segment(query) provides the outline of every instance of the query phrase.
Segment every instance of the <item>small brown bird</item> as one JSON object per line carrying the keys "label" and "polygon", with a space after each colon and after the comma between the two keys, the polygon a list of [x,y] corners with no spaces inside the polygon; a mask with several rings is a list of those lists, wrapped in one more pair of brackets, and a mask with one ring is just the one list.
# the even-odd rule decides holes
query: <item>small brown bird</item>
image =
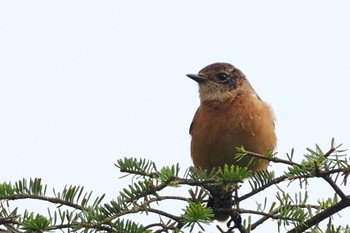
{"label": "small brown bird", "polygon": [[[237,152],[235,148],[243,146],[247,151],[264,154],[267,149],[273,150],[276,145],[276,139],[274,123],[274,117],[271,108],[263,101],[259,97],[243,73],[238,69],[232,65],[227,63],[215,63],[205,67],[197,74],[188,74],[187,76],[196,81],[199,85],[200,105],[195,114],[190,127],[191,143],[191,156],[195,167],[203,169],[223,168],[225,164],[229,165],[237,165],[255,171],[261,169],[266,171],[268,164],[267,160],[259,159],[254,163],[250,163],[252,157],[248,155],[238,162],[234,156]],[[226,201],[222,199],[231,199],[232,193],[219,194],[211,191],[212,198],[209,199],[208,206],[213,208],[231,208],[231,201]],[[225,221],[229,216],[226,214],[215,214],[214,218],[220,221]]]}

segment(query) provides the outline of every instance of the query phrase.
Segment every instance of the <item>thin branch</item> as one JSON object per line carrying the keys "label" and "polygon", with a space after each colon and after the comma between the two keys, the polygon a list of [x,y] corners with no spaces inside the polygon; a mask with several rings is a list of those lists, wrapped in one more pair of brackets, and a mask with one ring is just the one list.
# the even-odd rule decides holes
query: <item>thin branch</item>
{"label": "thin branch", "polygon": [[344,172],[347,170],[342,168],[338,168],[336,169],[335,169],[327,171],[318,171],[317,174],[311,174],[311,173],[299,175],[293,176],[288,176],[289,181],[290,180],[293,180],[305,178],[316,178],[320,177],[323,178],[323,176],[327,176],[338,173]]}
{"label": "thin branch", "polygon": [[324,154],[325,159],[326,158],[329,157],[332,153],[336,151],[336,149],[337,148],[333,147],[333,144],[331,148],[329,151]]}
{"label": "thin branch", "polygon": [[81,205],[75,204],[71,202],[60,199],[59,198],[42,196],[33,194],[14,194],[12,195],[2,196],[1,195],[0,200],[11,200],[28,199],[32,199],[46,201],[56,204],[64,205],[67,206],[80,210],[86,210]]}
{"label": "thin branch", "polygon": [[255,189],[249,193],[246,194],[238,198],[239,199],[235,202],[241,202],[241,201],[246,199],[258,193],[271,186],[282,182],[288,178],[288,177],[284,175],[279,177],[278,177],[272,180],[268,183],[262,186],[257,189]]}
{"label": "thin branch", "polygon": [[251,224],[251,230],[253,230],[263,223],[269,219],[271,218],[268,216],[264,216],[258,220],[253,224]]}
{"label": "thin branch", "polygon": [[301,167],[301,164],[293,162],[289,160],[279,159],[281,158],[275,157],[269,157],[264,155],[249,151],[246,151],[247,154],[257,158],[267,160],[271,162],[277,163],[281,163],[292,166],[296,166]]}
{"label": "thin branch", "polygon": [[345,194],[333,180],[327,175],[326,176],[322,176],[322,177],[334,190],[341,198],[341,199],[345,199],[348,197]]}
{"label": "thin branch", "polygon": [[[289,180],[294,180],[304,178],[314,178],[314,176],[309,175],[305,175],[295,176],[289,177],[285,175],[281,175],[283,176],[278,177],[263,185],[257,189],[255,189],[248,193],[238,198],[237,202],[240,202],[256,194],[273,185],[279,184],[280,183],[288,179]],[[335,170],[324,173],[327,174],[327,175],[340,172],[343,169],[339,169],[341,170],[335,171]]]}
{"label": "thin branch", "polygon": [[219,213],[224,213],[232,215],[235,214],[239,213],[242,214],[251,214],[263,216],[273,219],[277,219],[290,221],[294,221],[296,219],[287,217],[282,217],[278,215],[276,215],[272,213],[267,213],[260,211],[251,210],[239,208],[237,209],[229,209],[231,210],[219,208],[214,210],[216,211],[214,212]]}
{"label": "thin branch", "polygon": [[346,197],[347,198],[343,199],[334,205],[317,214],[311,218],[307,220],[304,221],[303,224],[301,224],[294,228],[288,231],[287,233],[294,233],[303,232],[327,218],[340,211],[345,208],[350,206],[350,196],[346,196]]}
{"label": "thin branch", "polygon": [[188,198],[186,198],[178,196],[159,196],[159,201],[164,200],[168,200],[170,199],[175,200],[179,200],[188,202],[192,199]]}
{"label": "thin branch", "polygon": [[[263,216],[262,218],[258,219],[255,223],[251,224],[251,230],[254,230],[255,229],[260,225],[266,221],[270,219],[270,216]],[[294,207],[307,208],[319,209],[321,207],[317,205],[312,205],[302,204],[300,205],[290,205],[290,207]],[[280,211],[276,210],[271,213],[276,214]]]}
{"label": "thin branch", "polygon": [[127,173],[129,173],[122,177],[124,177],[130,175],[137,175],[147,177],[154,178],[156,175],[156,173],[151,173],[136,171],[131,169],[127,169],[122,168],[118,169],[121,171],[119,172]]}
{"label": "thin branch", "polygon": [[137,205],[130,209],[125,210],[115,215],[110,217],[106,217],[105,219],[98,221],[94,223],[82,223],[82,226],[91,228],[95,228],[103,224],[106,224],[112,221],[113,220],[125,215],[139,212],[144,211],[155,213],[166,217],[171,219],[177,222],[179,222],[181,218],[177,216],[167,213],[167,212],[152,208],[150,208],[144,207],[151,203],[155,201],[156,199],[153,198],[147,202],[143,203],[142,207]]}
{"label": "thin branch", "polygon": [[144,227],[146,229],[148,229],[156,227],[160,227],[161,229],[154,231],[155,233],[162,232],[167,232],[167,230],[175,230],[179,228],[172,226],[168,226],[167,224],[161,223],[152,223],[154,224],[150,224]]}
{"label": "thin branch", "polygon": [[167,212],[152,208],[150,208],[146,210],[148,211],[146,212],[150,212],[158,214],[164,216],[173,220],[177,222],[179,222],[181,218],[178,216],[173,215],[168,213]]}

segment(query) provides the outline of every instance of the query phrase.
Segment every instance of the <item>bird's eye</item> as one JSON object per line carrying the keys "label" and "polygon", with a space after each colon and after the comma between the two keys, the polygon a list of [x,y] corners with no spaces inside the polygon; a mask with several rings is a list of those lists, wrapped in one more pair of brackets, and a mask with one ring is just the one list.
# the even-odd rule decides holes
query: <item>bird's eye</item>
{"label": "bird's eye", "polygon": [[219,73],[217,77],[220,81],[226,81],[228,79],[228,75],[227,75],[224,73]]}

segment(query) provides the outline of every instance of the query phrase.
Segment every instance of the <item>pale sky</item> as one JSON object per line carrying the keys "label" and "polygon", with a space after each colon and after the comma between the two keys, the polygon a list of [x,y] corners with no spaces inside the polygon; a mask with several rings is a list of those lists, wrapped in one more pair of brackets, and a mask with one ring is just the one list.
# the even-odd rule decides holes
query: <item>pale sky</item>
{"label": "pale sky", "polygon": [[[86,191],[93,190],[95,195],[107,194],[105,201],[112,200],[127,183],[129,179],[118,179],[122,175],[113,164],[123,156],[153,159],[159,166],[179,163],[183,173],[192,163],[189,151],[190,138],[188,129],[199,103],[198,88],[195,82],[185,76],[189,73],[196,73],[204,66],[219,61],[231,63],[243,71],[259,95],[273,107],[276,118],[276,129],[278,137],[278,157],[286,158],[285,154],[294,148],[296,161],[300,162],[307,146],[313,148],[316,142],[326,151],[333,137],[346,148],[350,148],[349,134],[350,66],[350,3],[346,1],[294,1],[290,2],[274,1],[178,1],[1,1],[0,6],[0,151],[1,159],[0,182],[39,177],[52,188],[61,189],[67,184],[85,186]],[[311,186],[308,191],[315,194],[312,201],[334,195],[328,187]],[[270,222],[260,229],[277,229],[277,224]],[[269,168],[281,176],[282,168],[274,165]],[[338,221],[344,223],[350,210],[347,210]],[[214,223],[206,231],[217,232]],[[182,210],[177,203],[171,208]],[[274,193],[266,193],[262,196],[271,195],[272,201]],[[136,220],[142,222],[142,218],[135,216]],[[253,209],[256,203],[248,203]],[[343,187],[348,194],[349,186]],[[33,203],[24,202],[26,207]],[[291,189],[291,193],[299,191]]]}

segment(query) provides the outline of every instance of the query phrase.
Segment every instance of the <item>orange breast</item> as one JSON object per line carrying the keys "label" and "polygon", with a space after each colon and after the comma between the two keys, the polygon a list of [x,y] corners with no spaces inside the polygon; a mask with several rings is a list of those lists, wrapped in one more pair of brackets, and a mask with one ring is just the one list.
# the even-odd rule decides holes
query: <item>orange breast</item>
{"label": "orange breast", "polygon": [[[273,114],[269,106],[257,97],[251,94],[244,94],[242,95],[237,95],[223,102],[202,103],[195,115],[192,124],[190,132],[192,136],[191,147],[191,155],[195,166],[204,169],[210,169],[214,167],[222,167],[226,164],[231,165],[247,166],[250,160],[248,157],[239,161],[234,160],[234,155],[237,153],[235,147],[239,147],[243,146],[246,150],[262,154],[268,149],[274,150],[276,143],[276,136],[274,130],[274,123]],[[263,169],[267,169],[268,162],[264,160],[258,160],[255,164],[251,164],[249,168],[252,170]]]}

